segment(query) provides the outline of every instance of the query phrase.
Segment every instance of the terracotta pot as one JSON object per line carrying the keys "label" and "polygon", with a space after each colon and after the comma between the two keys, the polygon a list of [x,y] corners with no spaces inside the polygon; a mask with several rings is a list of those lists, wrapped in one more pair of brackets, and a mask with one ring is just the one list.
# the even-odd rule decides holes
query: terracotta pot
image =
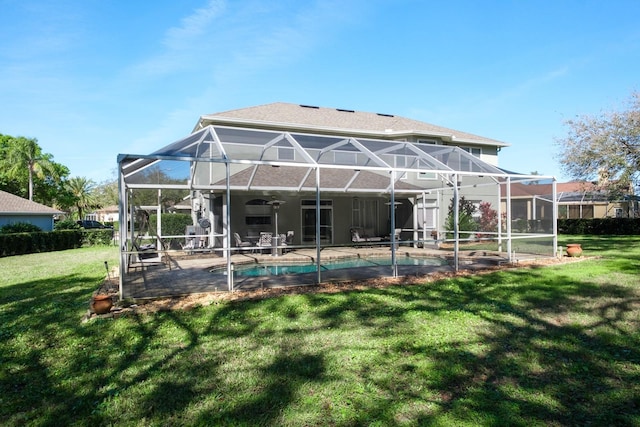
{"label": "terracotta pot", "polygon": [[112,297],[109,295],[97,295],[92,298],[91,305],[92,310],[97,314],[104,314],[108,313],[111,309],[113,305]]}
{"label": "terracotta pot", "polygon": [[567,247],[566,251],[569,257],[577,257],[581,256],[582,252],[581,244],[568,244],[566,245]]}

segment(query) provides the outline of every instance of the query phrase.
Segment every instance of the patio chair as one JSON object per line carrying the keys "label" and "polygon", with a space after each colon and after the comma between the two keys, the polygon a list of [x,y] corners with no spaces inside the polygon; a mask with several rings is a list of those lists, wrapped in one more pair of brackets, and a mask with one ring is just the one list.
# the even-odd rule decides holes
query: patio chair
{"label": "patio chair", "polygon": [[293,245],[293,243],[294,231],[289,231],[285,234],[280,234],[279,245],[284,247],[282,251],[284,252],[282,253],[286,253],[287,251],[286,247],[289,246]]}
{"label": "patio chair", "polygon": [[272,246],[273,233],[269,232],[260,232],[260,238],[258,242],[257,246],[263,248],[271,248]]}
{"label": "patio chair", "polygon": [[[158,250],[154,244],[137,245],[139,244],[133,240],[132,245],[132,252],[130,256],[130,261],[127,269],[134,268],[142,268],[160,265],[165,265],[162,253],[163,249]],[[166,262],[170,270],[171,270],[171,262]]]}
{"label": "patio chair", "polygon": [[363,234],[363,229],[356,227],[351,228],[351,238],[352,242],[358,244],[362,243],[379,242],[383,240],[382,237],[376,236],[370,236]]}
{"label": "patio chair", "polygon": [[234,232],[233,234],[236,243],[236,247],[240,248],[241,250],[245,250],[251,247],[252,246],[251,242],[245,241],[242,240],[240,236],[237,232]]}

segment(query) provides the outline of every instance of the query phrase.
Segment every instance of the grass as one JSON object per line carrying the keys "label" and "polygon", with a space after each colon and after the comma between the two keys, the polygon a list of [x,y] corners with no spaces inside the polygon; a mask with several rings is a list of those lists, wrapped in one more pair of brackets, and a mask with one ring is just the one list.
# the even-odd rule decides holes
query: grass
{"label": "grass", "polygon": [[562,237],[561,243],[582,242],[586,255],[598,255],[602,258],[551,267],[509,270],[407,286],[334,294],[291,295],[266,300],[222,303],[183,312],[167,312],[80,323],[91,295],[104,275],[104,261],[117,262],[114,248],[88,249],[0,259],[0,425],[294,425],[433,425],[437,426],[516,425],[640,425],[640,291],[637,278],[640,271],[640,237]]}

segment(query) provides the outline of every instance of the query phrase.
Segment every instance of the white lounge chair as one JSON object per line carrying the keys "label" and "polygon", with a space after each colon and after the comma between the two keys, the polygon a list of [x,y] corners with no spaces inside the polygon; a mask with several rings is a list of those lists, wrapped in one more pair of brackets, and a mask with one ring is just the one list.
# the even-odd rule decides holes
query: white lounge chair
{"label": "white lounge chair", "polygon": [[247,241],[243,241],[240,236],[237,232],[233,233],[236,244],[236,247],[240,248],[241,250],[245,250],[251,247],[251,242]]}
{"label": "white lounge chair", "polygon": [[364,233],[364,229],[357,227],[353,227],[355,228],[351,228],[351,239],[353,243],[360,243],[381,242],[384,238],[377,236],[370,236]]}

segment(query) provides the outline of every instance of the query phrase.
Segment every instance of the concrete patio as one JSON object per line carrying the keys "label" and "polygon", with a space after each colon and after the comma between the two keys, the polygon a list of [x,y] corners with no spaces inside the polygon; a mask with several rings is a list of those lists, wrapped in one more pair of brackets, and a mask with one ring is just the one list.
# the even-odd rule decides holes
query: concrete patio
{"label": "concrete patio", "polygon": [[[214,253],[186,254],[174,253],[166,256],[165,261],[170,265],[155,265],[132,269],[123,278],[123,299],[149,299],[212,292],[228,292],[226,269],[226,260]],[[396,257],[435,258],[437,265],[398,265],[398,276],[422,276],[437,272],[452,272],[453,252],[448,250],[427,249],[400,246],[396,252]],[[250,291],[262,289],[315,285],[317,281],[317,272],[307,273],[250,277],[234,274],[233,291]],[[247,252],[234,254],[231,258],[234,267],[245,265],[306,264],[315,263],[317,252],[312,248],[292,250],[280,256],[274,256]],[[327,270],[321,270],[322,283],[339,282],[392,276],[392,267],[387,265]],[[321,262],[360,258],[391,258],[391,253],[388,247],[332,247],[321,250]],[[459,260],[459,269],[480,269],[506,262],[506,258],[500,253],[480,251],[461,253]]]}

